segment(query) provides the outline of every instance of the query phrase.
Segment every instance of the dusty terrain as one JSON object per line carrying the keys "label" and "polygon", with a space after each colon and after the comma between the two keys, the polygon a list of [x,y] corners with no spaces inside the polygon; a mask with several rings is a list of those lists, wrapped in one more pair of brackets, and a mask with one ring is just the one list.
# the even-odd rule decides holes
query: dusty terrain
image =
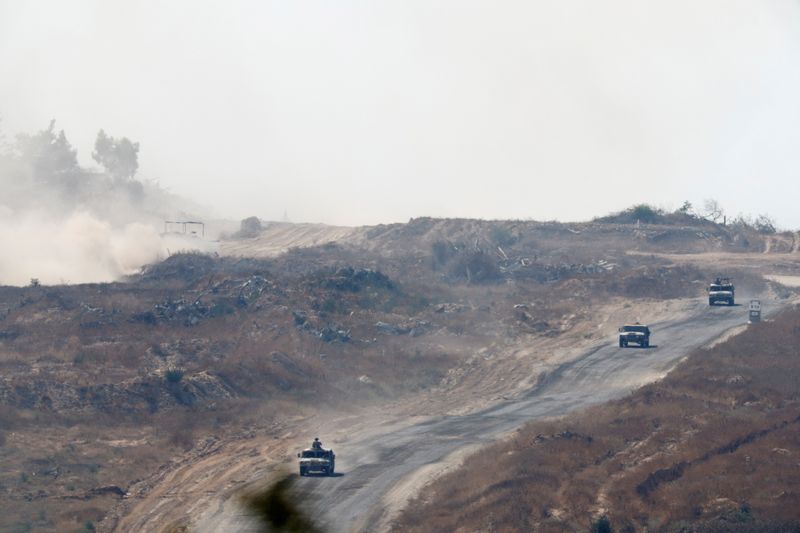
{"label": "dusty terrain", "polygon": [[800,478],[798,474],[800,407],[797,400],[800,363],[796,344],[800,311],[795,306],[771,320],[739,328],[725,340],[696,351],[667,377],[623,399],[564,418],[534,423],[515,432],[501,442],[464,459],[463,468],[430,484],[395,525],[397,531],[582,531],[604,516],[617,531],[797,531],[800,526]]}
{"label": "dusty terrain", "polygon": [[[454,419],[498,402],[504,403],[521,398],[539,381],[543,373],[554,371],[575,358],[580,348],[591,345],[595,338],[586,331],[579,342],[570,336],[524,343],[520,346],[510,345],[508,354],[483,352],[480,363],[468,362],[467,375],[457,375],[459,386],[452,386],[448,380],[422,394],[375,408],[363,408],[356,415],[343,416],[331,409],[315,417],[302,420],[276,439],[271,435],[255,436],[247,441],[231,443],[230,448],[210,456],[192,461],[179,468],[180,483],[166,483],[174,487],[174,501],[159,507],[156,503],[165,496],[157,491],[129,504],[134,506],[121,524],[122,529],[147,529],[172,520],[181,523],[188,509],[178,502],[190,503],[188,515],[195,517],[194,526],[199,531],[236,530],[242,527],[236,520],[241,511],[235,498],[238,489],[250,482],[263,480],[264,475],[294,468],[294,451],[307,445],[309,427],[328,438],[327,444],[347,450],[341,457],[340,467],[345,474],[340,480],[348,486],[357,486],[363,494],[345,490],[340,493],[356,497],[352,500],[364,506],[369,499],[362,494],[380,495],[385,487],[374,487],[352,470],[357,464],[377,458],[373,448],[383,440],[395,438],[400,431],[414,433],[417,439],[425,439],[429,436],[415,427],[419,423],[424,428],[443,413]],[[669,302],[651,309],[638,309],[643,316],[671,320],[687,316],[697,304]],[[622,308],[620,304],[597,313],[615,324],[611,309]],[[453,435],[442,452],[465,444]],[[394,486],[396,473],[386,470],[383,480]],[[396,465],[406,473],[418,463],[412,461]],[[357,507],[350,514],[364,514],[367,508]],[[493,434],[487,431],[486,439]]]}
{"label": "dusty terrain", "polygon": [[[347,451],[340,464],[341,476],[327,479],[304,479],[298,486],[308,492],[306,504],[329,531],[382,531],[393,517],[392,511],[406,500],[420,485],[417,470],[421,469],[424,477],[429,478],[452,461],[447,457],[461,450],[494,440],[519,426],[523,421],[559,415],[620,396],[644,384],[660,378],[693,347],[703,345],[721,333],[744,321],[740,308],[719,308],[711,314],[703,301],[695,301],[680,318],[654,323],[657,344],[649,349],[621,349],[611,342],[590,349],[564,363],[555,366],[524,394],[510,397],[490,407],[465,414],[419,417],[382,425],[381,430],[362,433],[349,431],[336,440],[336,447]],[[248,518],[236,512],[234,503],[233,509],[217,508],[203,515],[197,529],[201,531],[248,530]]]}
{"label": "dusty terrain", "polygon": [[[766,249],[762,237],[716,226],[681,227],[604,223],[573,224],[417,219],[406,224],[361,228],[293,227],[269,224],[259,236],[220,243],[222,258],[180,254],[120,284],[0,289],[0,401],[2,425],[2,527],[20,531],[88,528],[160,531],[174,526],[203,528],[238,514],[238,489],[270,479],[273,472],[292,465],[292,452],[316,434],[340,449],[343,468],[367,467],[369,456],[359,452],[400,432],[426,426],[441,417],[474,416],[527,397],[542,384],[541,377],[582,358],[592,347],[608,344],[618,324],[637,319],[670,325],[694,313],[705,283],[723,266],[716,259],[679,263],[653,253],[748,254],[770,257],[756,273],[746,263],[730,268],[744,294],[763,294],[783,303],[791,290],[763,282],[760,274],[797,275],[793,250]],[[413,464],[386,472],[373,504],[391,490],[400,502],[409,497],[439,468],[416,471]],[[660,367],[643,370],[628,386],[661,376],[679,354],[661,348],[664,359]],[[438,461],[473,444],[457,437],[426,459]],[[333,526],[346,529],[365,520],[364,507],[349,511],[355,521]],[[485,428],[481,443],[495,437],[500,430]],[[710,325],[705,337],[725,329],[722,323]],[[348,484],[345,476],[323,481]],[[386,517],[379,505],[369,510]]]}

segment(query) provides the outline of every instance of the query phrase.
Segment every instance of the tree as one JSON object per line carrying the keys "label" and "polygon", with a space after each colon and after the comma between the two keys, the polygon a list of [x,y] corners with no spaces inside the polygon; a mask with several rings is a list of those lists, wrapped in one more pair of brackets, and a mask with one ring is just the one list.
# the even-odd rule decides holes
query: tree
{"label": "tree", "polygon": [[766,214],[759,214],[756,218],[753,225],[758,232],[766,234],[772,234],[777,232],[774,220]]}
{"label": "tree", "polygon": [[118,140],[109,136],[101,129],[98,133],[92,158],[106,169],[107,173],[117,180],[129,180],[134,177],[138,169],[138,159],[139,143],[135,143],[124,137]]}
{"label": "tree", "polygon": [[60,176],[77,172],[79,169],[76,152],[68,141],[62,129],[56,134],[54,129],[56,121],[52,119],[47,130],[43,130],[33,135],[20,134],[17,138],[16,148],[22,160],[32,168],[35,177],[44,181],[49,181]]}
{"label": "tree", "polygon": [[630,213],[633,219],[639,222],[649,224],[654,224],[658,222],[660,217],[662,214],[661,210],[647,204],[638,204],[630,208]]}
{"label": "tree", "polygon": [[704,214],[705,218],[709,219],[716,223],[718,223],[722,218],[724,221],[725,214],[724,210],[716,200],[712,199],[706,199],[704,202]]}
{"label": "tree", "polygon": [[685,214],[683,215],[693,216],[693,207],[691,203],[687,200],[685,201],[684,201],[681,207],[676,210],[676,213]]}

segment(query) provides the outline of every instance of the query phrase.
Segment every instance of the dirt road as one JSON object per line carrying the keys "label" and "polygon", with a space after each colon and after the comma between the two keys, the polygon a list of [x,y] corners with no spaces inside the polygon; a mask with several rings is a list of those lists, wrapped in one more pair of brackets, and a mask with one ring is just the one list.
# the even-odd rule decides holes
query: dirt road
{"label": "dirt road", "polygon": [[[384,531],[394,514],[421,484],[440,471],[458,462],[464,451],[494,440],[532,419],[562,415],[574,410],[619,397],[640,386],[663,376],[694,348],[705,345],[725,332],[746,322],[746,308],[742,306],[709,308],[704,300],[696,300],[689,319],[653,325],[652,346],[648,349],[617,347],[615,338],[586,352],[582,356],[551,371],[533,388],[523,396],[468,415],[435,417],[398,427],[378,428],[352,436],[337,445],[337,468],[342,475],[329,478],[299,478],[299,487],[311,493],[306,507],[330,532]],[[255,531],[253,523],[230,498],[202,515],[194,530],[203,532],[220,531]],[[775,311],[778,306],[773,302],[766,302],[765,309]]]}

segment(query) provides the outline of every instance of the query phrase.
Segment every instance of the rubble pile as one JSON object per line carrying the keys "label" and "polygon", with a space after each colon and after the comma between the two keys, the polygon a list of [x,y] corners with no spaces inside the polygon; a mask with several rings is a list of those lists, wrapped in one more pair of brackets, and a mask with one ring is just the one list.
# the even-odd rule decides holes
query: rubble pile
{"label": "rubble pile", "polygon": [[155,304],[152,310],[147,311],[133,315],[132,320],[150,325],[155,325],[160,322],[180,321],[187,326],[192,326],[196,325],[204,318],[211,314],[212,307],[204,304],[198,299],[190,302],[182,298],[176,300],[168,299],[161,303]]}
{"label": "rubble pile", "polygon": [[309,333],[325,342],[348,342],[351,338],[351,331],[337,324],[333,323],[318,328],[310,321],[307,313],[302,310],[293,310],[292,314],[296,328],[301,331]]}
{"label": "rubble pile", "polygon": [[154,305],[152,309],[134,314],[130,320],[151,325],[155,325],[160,322],[180,322],[187,326],[195,326],[205,319],[231,314],[235,311],[234,306],[243,308],[254,304],[262,295],[264,291],[274,288],[274,283],[259,275],[255,275],[245,280],[228,279],[215,285],[210,289],[201,292],[200,295],[190,300],[186,298],[170,298]]}
{"label": "rubble pile", "polygon": [[528,258],[520,258],[515,260],[503,261],[500,266],[501,272],[516,280],[532,280],[542,283],[555,282],[565,278],[580,275],[588,275],[603,274],[613,271],[618,265],[603,259],[590,263],[571,263],[549,264],[537,262]]}
{"label": "rubble pile", "polygon": [[411,320],[400,324],[392,324],[380,321],[375,324],[376,329],[380,332],[392,335],[409,335],[413,337],[417,337],[422,335],[431,328],[430,322],[422,320]]}
{"label": "rubble pile", "polygon": [[366,289],[377,289],[394,290],[395,286],[388,276],[378,271],[370,269],[356,269],[352,267],[345,267],[337,269],[334,274],[325,277],[319,281],[319,287],[340,291],[354,292],[359,292]]}
{"label": "rubble pile", "polygon": [[82,386],[51,379],[0,379],[0,404],[20,408],[62,412],[69,411],[75,412],[89,409],[101,412],[113,413],[154,412],[160,409],[177,406],[188,406],[233,398],[235,394],[221,379],[207,372],[200,372],[182,376],[180,380],[173,383],[156,374],[117,383],[102,383]]}

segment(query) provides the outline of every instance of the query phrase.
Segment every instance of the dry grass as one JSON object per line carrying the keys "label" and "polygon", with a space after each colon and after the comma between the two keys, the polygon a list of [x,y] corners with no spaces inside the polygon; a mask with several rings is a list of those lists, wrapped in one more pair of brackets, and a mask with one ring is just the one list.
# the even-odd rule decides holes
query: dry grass
{"label": "dry grass", "polygon": [[[375,321],[403,323],[415,320],[433,321],[435,303],[449,300],[450,288],[426,290],[424,283],[395,285],[371,273],[364,285],[353,285],[337,268],[309,258],[308,272],[287,272],[279,262],[270,266],[283,273],[270,275],[263,262],[209,262],[201,256],[199,268],[191,268],[196,257],[188,257],[149,270],[143,278],[122,284],[0,289],[0,463],[0,531],[27,528],[74,531],[89,521],[97,522],[131,484],[208,439],[234,435],[246,428],[272,427],[278,419],[305,415],[313,409],[344,409],[366,403],[386,402],[436,386],[449,368],[456,365],[470,343],[486,341],[464,329],[463,319],[476,320],[476,312],[441,318],[436,332],[426,330],[420,337],[382,334],[375,329]],[[143,312],[178,301],[202,312],[199,322],[190,323],[191,315],[173,305],[168,313],[153,313],[155,320],[139,320]],[[349,341],[324,342],[316,334],[327,326],[351,332]],[[264,290],[241,301],[242,286],[256,275],[264,278]],[[461,349],[443,349],[438,341],[449,336],[458,337]],[[307,314],[309,328],[299,328],[292,314],[297,309]],[[180,379],[171,378],[170,369],[181,369]],[[222,306],[231,310],[219,313],[204,311]],[[111,492],[92,492],[106,487],[119,487]]]}
{"label": "dry grass", "polygon": [[[482,381],[493,362],[475,371],[474,356],[483,347],[570,334],[575,325],[590,319],[592,308],[615,296],[655,299],[702,295],[691,282],[709,277],[698,269],[665,267],[659,258],[625,256],[631,246],[642,251],[657,249],[665,228],[627,228],[612,224],[584,225],[417,219],[408,224],[371,228],[358,243],[295,249],[274,259],[211,258],[193,254],[175,256],[124,283],[26,288],[0,287],[0,462],[0,530],[28,522],[44,529],[72,530],[103,513],[117,496],[92,494],[86,501],[70,497],[105,485],[126,487],[209,436],[228,436],[248,427],[268,427],[280,416],[301,416],[322,406],[337,411],[368,403],[379,404],[430,392],[446,380],[447,392]],[[103,465],[96,473],[83,466],[57,478],[33,476],[28,461],[51,460],[59,467],[75,463]],[[387,334],[376,329],[377,321],[393,324],[426,323],[420,336]],[[467,251],[434,268],[434,242],[447,241]],[[390,278],[366,275],[367,283],[352,285],[341,268],[378,269]],[[318,335],[325,327],[349,332],[350,341],[324,342]],[[705,249],[711,242],[687,230],[692,249]],[[610,272],[587,269],[601,259],[620,265]],[[242,287],[250,279],[264,284],[261,292],[244,293]],[[293,312],[306,313],[309,327],[298,327]],[[184,371],[180,381],[167,379],[169,368]],[[121,447],[106,442],[129,439],[139,444]],[[672,250],[687,244],[679,238],[669,241]]]}
{"label": "dry grass", "polygon": [[433,483],[403,515],[395,527],[399,531],[586,531],[592,521],[604,512],[618,531],[649,529],[654,531],[797,530],[800,519],[800,363],[797,342],[800,335],[800,311],[785,312],[773,322],[756,324],[740,335],[707,351],[699,351],[661,382],[645,387],[625,399],[556,421],[531,424],[507,441],[493,446],[468,459],[463,469]]}

